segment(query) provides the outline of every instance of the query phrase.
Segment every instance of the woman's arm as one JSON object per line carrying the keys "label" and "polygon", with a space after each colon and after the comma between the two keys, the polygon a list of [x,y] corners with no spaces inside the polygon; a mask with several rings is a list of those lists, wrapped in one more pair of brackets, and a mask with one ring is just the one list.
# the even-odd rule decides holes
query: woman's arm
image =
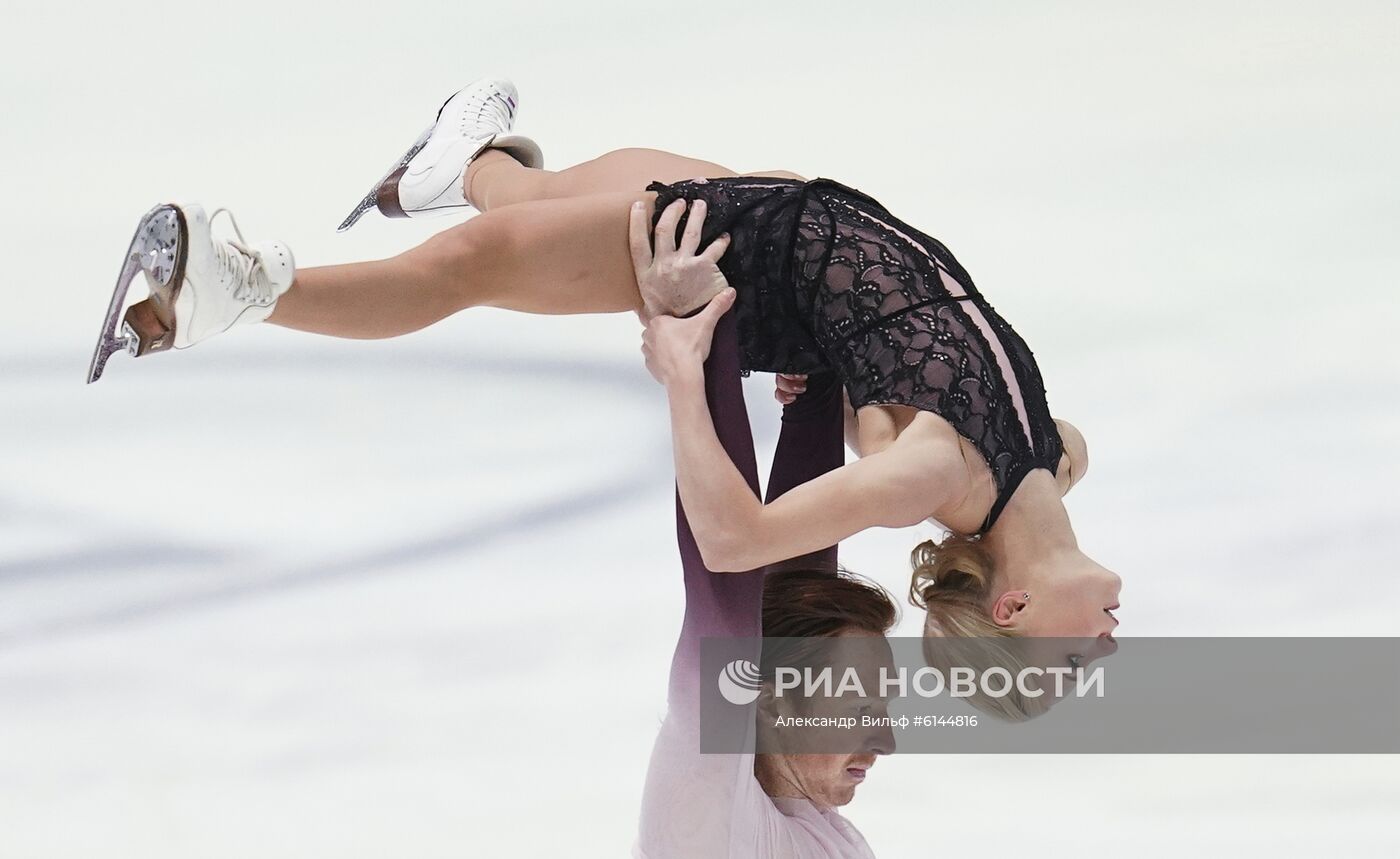
{"label": "woman's arm", "polygon": [[926,439],[898,440],[887,449],[814,478],[765,505],[759,502],[728,458],[718,440],[704,398],[703,377],[696,362],[672,367],[664,378],[669,397],[678,488],[705,565],[716,573],[744,571],[827,547],[870,527],[899,527],[915,524],[961,497],[956,463]]}

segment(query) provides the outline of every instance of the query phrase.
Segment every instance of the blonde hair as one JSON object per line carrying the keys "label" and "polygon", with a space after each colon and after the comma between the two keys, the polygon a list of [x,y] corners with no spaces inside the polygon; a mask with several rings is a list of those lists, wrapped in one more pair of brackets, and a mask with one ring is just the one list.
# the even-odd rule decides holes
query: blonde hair
{"label": "blonde hair", "polygon": [[[911,553],[912,574],[909,598],[912,604],[927,611],[923,647],[925,661],[946,676],[954,666],[968,666],[979,672],[994,666],[1004,667],[1014,676],[1029,665],[1021,649],[1013,646],[1011,640],[1019,635],[1015,630],[995,624],[987,607],[994,594],[995,569],[990,556],[976,539],[949,533],[940,543],[930,539],[916,546]],[[979,693],[967,699],[975,708],[1008,721],[1025,721],[1048,710],[1048,701],[1024,695],[1014,687],[1006,696],[994,697]]]}

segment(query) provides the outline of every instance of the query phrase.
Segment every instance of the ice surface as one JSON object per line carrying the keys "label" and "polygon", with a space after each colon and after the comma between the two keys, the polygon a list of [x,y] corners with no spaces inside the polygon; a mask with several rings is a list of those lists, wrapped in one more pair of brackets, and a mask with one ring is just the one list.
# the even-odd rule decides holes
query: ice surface
{"label": "ice surface", "polygon": [[[627,848],[680,610],[664,399],[639,366],[637,324],[629,317],[531,318],[472,311],[400,341],[339,343],[267,327],[135,363],[117,355],[96,387],[81,381],[130,228],[155,200],[186,197],[233,208],[249,238],[282,237],[304,266],[389,255],[454,221],[388,222],[372,214],[343,236],[336,222],[453,88],[482,72],[509,72],[522,88],[521,123],[557,169],[621,146],[657,146],[751,171],[780,168],[847,181],[947,244],[1038,353],[1055,412],[1085,431],[1094,465],[1069,502],[1083,546],[1125,577],[1123,635],[1398,635],[1400,352],[1396,345],[1400,62],[1394,4],[1354,3],[1340,16],[1319,3],[999,6],[959,4],[708,4],[704,8],[610,5],[244,4],[143,4],[140,43],[112,39],[137,26],[127,6],[33,7],[0,63],[8,207],[0,215],[9,265],[0,340],[0,857],[621,856]],[[1395,854],[1400,775],[1392,758],[904,757],[882,760],[847,812],[882,856],[979,854],[1009,838],[1045,856]],[[846,544],[844,562],[902,593],[907,550],[931,528],[867,532]],[[760,444],[774,435],[768,378],[748,382]]]}

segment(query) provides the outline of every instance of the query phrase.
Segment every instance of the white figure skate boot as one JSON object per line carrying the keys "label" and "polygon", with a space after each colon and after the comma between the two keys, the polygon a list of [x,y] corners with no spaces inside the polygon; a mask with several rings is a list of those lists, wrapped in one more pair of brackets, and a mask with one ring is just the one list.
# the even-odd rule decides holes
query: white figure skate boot
{"label": "white figure skate boot", "polygon": [[387,217],[418,217],[470,206],[464,195],[463,183],[467,167],[479,153],[489,148],[503,150],[529,168],[543,167],[541,148],[528,137],[511,134],[520,101],[514,84],[508,78],[493,76],[479,79],[453,95],[441,106],[436,118],[339,226],[338,231],[349,230],[369,208],[376,208]]}
{"label": "white figure skate boot", "polygon": [[[172,348],[185,348],[239,324],[259,322],[271,314],[279,297],[291,286],[296,271],[292,253],[283,243],[271,241],[248,245],[229,213],[237,239],[215,239],[210,233],[210,219],[199,206],[190,204],[161,204],[142,217],[117,282],[89,370],[88,383],[100,379],[108,358],[118,350],[138,357]],[[122,312],[128,288],[137,273],[144,271],[151,295]],[[121,332],[116,331],[121,316]]]}

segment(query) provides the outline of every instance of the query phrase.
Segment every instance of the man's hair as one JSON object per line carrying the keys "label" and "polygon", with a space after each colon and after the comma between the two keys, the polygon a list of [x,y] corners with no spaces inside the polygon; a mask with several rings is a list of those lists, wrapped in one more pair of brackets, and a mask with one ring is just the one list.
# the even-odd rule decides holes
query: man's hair
{"label": "man's hair", "polygon": [[893,597],[879,584],[844,569],[833,572],[806,570],[791,570],[772,572],[765,577],[762,616],[762,635],[769,638],[830,637],[852,629],[874,634],[884,634],[897,622],[898,612]]}

